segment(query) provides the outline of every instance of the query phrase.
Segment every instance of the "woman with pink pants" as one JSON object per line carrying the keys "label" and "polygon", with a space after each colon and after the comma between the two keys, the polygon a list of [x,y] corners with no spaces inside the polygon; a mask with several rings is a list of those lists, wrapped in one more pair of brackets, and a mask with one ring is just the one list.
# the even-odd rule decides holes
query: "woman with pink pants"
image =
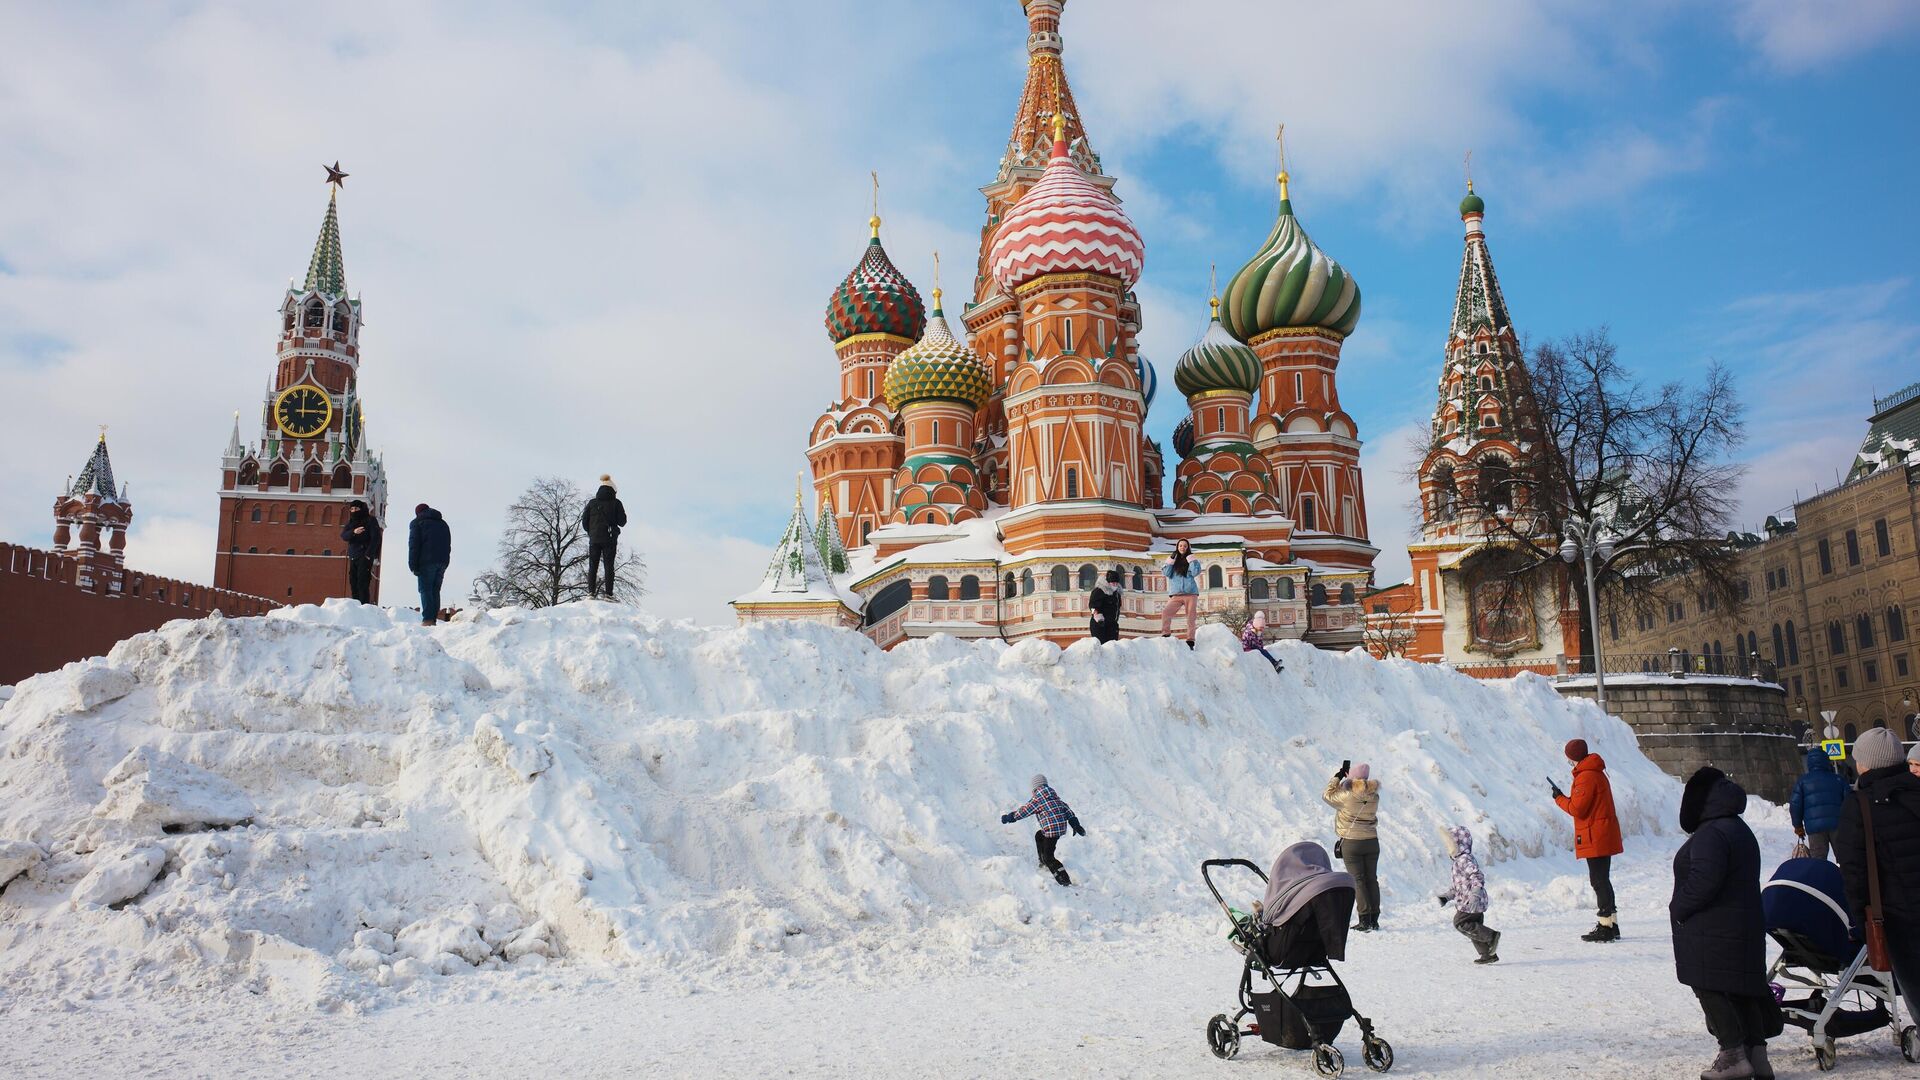
{"label": "woman with pink pants", "polygon": [[1192,649],[1197,619],[1198,581],[1201,570],[1200,564],[1191,557],[1189,541],[1182,539],[1177,541],[1172,558],[1164,568],[1170,593],[1162,614],[1162,637],[1171,635],[1175,614],[1184,612],[1186,619],[1185,641]]}

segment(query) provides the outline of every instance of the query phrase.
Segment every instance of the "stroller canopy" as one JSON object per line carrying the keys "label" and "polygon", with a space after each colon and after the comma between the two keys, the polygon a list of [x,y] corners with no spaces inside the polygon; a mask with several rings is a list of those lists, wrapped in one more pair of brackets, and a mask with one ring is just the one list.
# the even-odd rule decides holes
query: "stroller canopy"
{"label": "stroller canopy", "polygon": [[1766,929],[1770,932],[1787,931],[1798,935],[1833,960],[1843,960],[1855,951],[1850,941],[1850,929],[1841,871],[1836,865],[1823,859],[1797,858],[1783,862],[1762,889],[1762,903]]}
{"label": "stroller canopy", "polygon": [[1282,925],[1318,895],[1338,888],[1353,890],[1355,882],[1350,874],[1332,871],[1328,854],[1322,846],[1312,841],[1304,841],[1292,845],[1282,851],[1273,864],[1263,904],[1262,921],[1269,927]]}

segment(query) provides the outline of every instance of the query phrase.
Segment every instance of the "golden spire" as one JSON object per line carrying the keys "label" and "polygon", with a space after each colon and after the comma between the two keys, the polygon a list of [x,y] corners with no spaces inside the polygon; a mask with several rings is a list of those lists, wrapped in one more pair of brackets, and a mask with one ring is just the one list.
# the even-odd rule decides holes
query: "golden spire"
{"label": "golden spire", "polygon": [[803,509],[804,471],[796,471],[796,484],[795,507],[796,511],[800,511]]}
{"label": "golden spire", "polygon": [[871,233],[871,238],[875,240],[879,239],[879,232],[882,221],[878,210],[879,190],[877,171],[871,171],[870,176],[872,180],[872,215],[869,222]]}
{"label": "golden spire", "polygon": [[98,441],[101,443],[105,443],[106,434],[108,425],[102,423],[99,427],[99,437]]}
{"label": "golden spire", "polygon": [[1289,200],[1289,175],[1286,165],[1284,137],[1284,123],[1279,125],[1276,138],[1279,149],[1279,157],[1280,167],[1277,179],[1280,189],[1280,198],[1284,202]]}
{"label": "golden spire", "polygon": [[1473,151],[1470,149],[1466,151],[1464,162],[1465,160],[1466,184],[1468,193],[1473,193],[1473,181],[1471,173],[1471,159]]}
{"label": "golden spire", "polygon": [[1209,278],[1210,282],[1210,305],[1212,319],[1217,321],[1219,317],[1220,301],[1218,294],[1217,277],[1217,264],[1210,264]]}
{"label": "golden spire", "polygon": [[940,256],[936,249],[933,253],[934,269],[934,287],[932,293],[934,304],[935,313],[941,312],[943,291],[941,287],[940,264]]}

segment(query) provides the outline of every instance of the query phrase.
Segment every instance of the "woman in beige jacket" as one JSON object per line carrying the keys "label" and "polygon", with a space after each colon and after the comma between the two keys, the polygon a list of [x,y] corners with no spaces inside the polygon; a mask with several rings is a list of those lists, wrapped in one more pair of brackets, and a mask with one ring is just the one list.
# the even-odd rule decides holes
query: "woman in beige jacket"
{"label": "woman in beige jacket", "polygon": [[1323,795],[1324,802],[1336,809],[1337,852],[1355,883],[1358,920],[1353,929],[1363,932],[1377,931],[1380,908],[1380,893],[1377,875],[1380,847],[1377,837],[1377,815],[1380,785],[1369,778],[1369,765],[1362,763],[1349,770],[1344,766],[1334,775]]}

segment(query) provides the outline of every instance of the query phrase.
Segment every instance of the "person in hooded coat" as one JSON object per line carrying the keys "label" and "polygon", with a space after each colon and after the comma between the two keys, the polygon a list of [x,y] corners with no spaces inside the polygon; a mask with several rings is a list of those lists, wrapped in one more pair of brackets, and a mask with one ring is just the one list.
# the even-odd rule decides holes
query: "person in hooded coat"
{"label": "person in hooded coat", "polygon": [[1031,796],[1028,802],[1001,817],[1002,824],[1010,824],[1029,816],[1037,816],[1041,827],[1035,832],[1035,844],[1040,866],[1051,872],[1058,883],[1064,886],[1072,885],[1070,875],[1055,854],[1058,841],[1069,829],[1076,835],[1085,837],[1086,831],[1071,809],[1052,788],[1044,774],[1035,774],[1031,779]]}
{"label": "person in hooded coat", "polygon": [[1590,752],[1584,739],[1574,739],[1565,744],[1565,755],[1574,768],[1570,793],[1561,791],[1557,783],[1549,782],[1555,803],[1575,820],[1575,857],[1587,862],[1591,886],[1596,896],[1599,923],[1581,939],[1591,942],[1611,942],[1619,939],[1616,899],[1610,876],[1611,858],[1623,852],[1623,842],[1603,758]]}
{"label": "person in hooded coat", "polygon": [[590,598],[598,596],[602,570],[604,570],[605,594],[608,599],[614,599],[615,565],[620,530],[627,524],[627,515],[609,475],[602,475],[595,495],[583,509],[581,523],[588,536],[588,585]]}
{"label": "person in hooded coat", "polygon": [[1104,644],[1117,640],[1120,636],[1121,574],[1118,569],[1107,571],[1103,581],[1095,586],[1089,597],[1090,613],[1089,633],[1097,641]]}
{"label": "person in hooded coat", "polygon": [[1277,673],[1283,670],[1282,661],[1277,658],[1265,647],[1265,631],[1268,625],[1266,611],[1257,611],[1247,622],[1240,635],[1243,652],[1257,652],[1271,664]]}
{"label": "person in hooded coat", "polygon": [[1860,772],[1858,787],[1843,804],[1833,846],[1840,870],[1854,928],[1863,928],[1870,893],[1863,811],[1871,810],[1882,917],[1894,975],[1911,1015],[1920,1016],[1920,776],[1915,776],[1898,736],[1888,728],[1876,727],[1860,735],[1853,748],[1853,759]]}
{"label": "person in hooded coat", "polygon": [[1689,837],[1673,859],[1674,885],[1669,906],[1677,980],[1693,990],[1720,1049],[1712,1065],[1701,1073],[1702,1080],[1737,1080],[1774,1075],[1766,1057],[1766,1039],[1780,1032],[1779,1014],[1767,982],[1766,934],[1760,887],[1761,859],[1757,840],[1741,816],[1748,800],[1744,789],[1710,765],[1697,771],[1687,782],[1680,805],[1679,823]]}
{"label": "person in hooded coat", "polygon": [[383,531],[378,521],[373,517],[364,501],[356,499],[350,503],[350,511],[340,533],[341,539],[347,543],[346,552],[349,562],[349,580],[351,597],[356,601],[365,604],[371,604],[371,583],[374,563],[381,551]]}
{"label": "person in hooded coat", "polygon": [[1355,883],[1358,921],[1352,928],[1362,933],[1379,929],[1380,901],[1378,870],[1380,847],[1377,830],[1380,783],[1370,779],[1369,765],[1362,763],[1349,769],[1344,766],[1334,774],[1323,794],[1323,801],[1336,810],[1337,852]]}
{"label": "person in hooded coat", "polygon": [[1796,835],[1804,840],[1814,858],[1827,859],[1834,831],[1838,828],[1841,807],[1849,792],[1848,784],[1835,771],[1831,760],[1823,750],[1817,747],[1808,751],[1805,758],[1806,771],[1796,782],[1790,794],[1789,805],[1792,824]]}
{"label": "person in hooded coat", "polygon": [[445,573],[450,563],[450,529],[440,512],[422,502],[416,506],[416,514],[409,528],[409,568],[418,580],[423,625],[430,626],[436,623],[441,607],[441,591]]}
{"label": "person in hooded coat", "polygon": [[1483,872],[1472,850],[1471,832],[1461,825],[1446,826],[1437,826],[1451,861],[1451,887],[1437,898],[1443,907],[1449,903],[1454,905],[1453,927],[1474,944],[1478,957],[1474,963],[1484,965],[1498,962],[1497,948],[1502,935],[1484,924],[1489,904]]}

